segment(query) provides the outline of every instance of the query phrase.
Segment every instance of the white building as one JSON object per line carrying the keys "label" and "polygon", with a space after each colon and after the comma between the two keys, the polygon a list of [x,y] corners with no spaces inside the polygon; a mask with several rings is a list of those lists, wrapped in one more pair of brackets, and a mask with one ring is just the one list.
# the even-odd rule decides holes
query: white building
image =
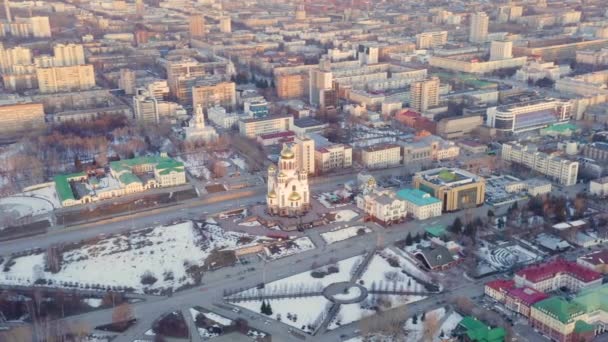
{"label": "white building", "polygon": [[315,165],[317,173],[322,174],[337,169],[352,167],[352,147],[342,144],[332,144],[316,148],[315,153]]}
{"label": "white building", "polygon": [[589,192],[593,195],[604,197],[608,195],[608,177],[602,177],[604,178],[594,179],[596,180],[591,180],[589,184]]}
{"label": "white building", "polygon": [[203,109],[200,103],[196,108],[195,113],[189,122],[189,126],[185,128],[185,134],[187,140],[202,140],[206,142],[217,141],[218,135],[213,127],[206,127],[204,119]]}
{"label": "white building", "polygon": [[289,146],[285,145],[281,153],[278,163],[278,169],[272,164],[268,169],[268,192],[266,196],[268,212],[273,215],[286,216],[293,216],[302,215],[310,209],[308,177],[307,171],[298,168],[295,154]]}
{"label": "white building", "polygon": [[368,194],[357,196],[356,200],[358,208],[362,209],[366,213],[367,218],[383,224],[390,224],[400,222],[407,216],[406,203],[397,197],[394,192],[389,190],[381,192],[375,191]]}
{"label": "white building", "polygon": [[469,41],[473,43],[483,43],[487,40],[488,34],[489,18],[486,13],[482,12],[471,14],[470,18],[469,35]]}
{"label": "white building", "polygon": [[401,146],[394,144],[378,144],[361,149],[361,164],[365,167],[370,169],[385,168],[398,165],[401,163]]}
{"label": "white building", "polygon": [[207,109],[207,113],[208,119],[216,125],[223,128],[228,129],[236,127],[241,116],[235,113],[228,113],[223,107],[215,106]]}
{"label": "white building", "polygon": [[402,189],[397,192],[397,197],[405,201],[406,207],[406,211],[409,213],[415,218],[419,220],[424,220],[429,218],[441,216],[442,212],[442,201],[419,189]]}
{"label": "white building", "polygon": [[292,149],[296,155],[297,167],[301,170],[306,171],[310,175],[315,173],[315,141],[309,138],[300,136],[295,136]]}
{"label": "white building", "polygon": [[571,71],[570,66],[566,65],[561,66],[557,65],[553,62],[540,62],[536,60],[529,61],[520,69],[516,71],[515,78],[516,80],[524,82],[530,81],[535,82],[541,79],[546,78],[555,81],[559,80],[563,75],[568,75]]}
{"label": "white building", "polygon": [[552,99],[534,99],[536,100],[526,101],[495,107],[491,107],[487,109],[487,117],[486,124],[490,127],[494,128],[498,131],[518,133],[543,128],[551,124],[558,122],[567,121],[571,118],[572,106],[571,102]]}
{"label": "white building", "polygon": [[239,121],[239,130],[240,134],[249,138],[254,138],[260,135],[287,131],[292,129],[293,125],[293,117],[290,115],[281,115],[277,116],[272,116],[264,118],[259,118],[243,119]]}

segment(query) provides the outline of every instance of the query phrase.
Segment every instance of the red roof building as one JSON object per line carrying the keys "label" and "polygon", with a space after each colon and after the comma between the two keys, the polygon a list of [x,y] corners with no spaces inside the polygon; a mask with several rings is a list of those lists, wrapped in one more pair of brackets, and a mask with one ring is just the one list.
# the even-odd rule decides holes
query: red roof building
{"label": "red roof building", "polygon": [[530,307],[534,304],[549,297],[546,293],[541,292],[529,287],[525,287],[519,288],[514,287],[514,288],[509,289],[505,297],[505,306],[509,309],[518,313],[528,318],[530,314]]}
{"label": "red roof building", "polygon": [[567,261],[562,259],[558,259],[547,263],[531,266],[517,272],[514,279],[517,287],[521,287],[528,286],[536,290],[544,292],[556,290],[561,287],[566,287],[573,291],[578,291],[583,288],[600,285],[602,281],[602,275],[595,271],[586,268],[574,262]]}
{"label": "red roof building", "polygon": [[577,259],[577,263],[582,266],[600,273],[608,274],[608,249],[604,249],[606,250],[601,250],[590,253],[580,257]]}
{"label": "red roof building", "polygon": [[504,302],[507,291],[515,287],[515,282],[512,280],[508,280],[498,279],[485,284],[484,289],[485,294],[494,299],[500,302]]}

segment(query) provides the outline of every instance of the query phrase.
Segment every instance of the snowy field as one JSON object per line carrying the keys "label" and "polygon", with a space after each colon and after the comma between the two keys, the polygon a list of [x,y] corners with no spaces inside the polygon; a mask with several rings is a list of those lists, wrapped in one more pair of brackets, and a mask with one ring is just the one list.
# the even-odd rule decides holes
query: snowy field
{"label": "snowy field", "polygon": [[[190,308],[189,311],[193,321],[196,322],[196,319],[199,314],[203,314],[208,320],[215,322],[211,327],[216,327],[221,329],[221,328],[232,325],[233,321],[229,319],[214,313],[210,312],[203,312],[198,310],[194,308]],[[197,330],[201,338],[208,339],[214,337],[219,336],[219,334],[208,329],[207,328],[197,327]]]}
{"label": "snowy field", "polygon": [[205,166],[205,158],[203,154],[190,154],[185,158],[181,157],[177,157],[176,160],[181,161],[184,165],[186,169],[193,177],[208,180],[212,179],[210,170]]}
{"label": "snowy field", "polygon": [[[313,331],[324,319],[331,304],[331,302],[322,296],[314,296],[312,297],[281,299],[272,299],[267,301],[270,305],[272,312],[271,318],[275,319],[298,329],[308,332]],[[262,301],[249,301],[247,302],[239,302],[238,305],[254,312],[260,313]]]}
{"label": "snowy field", "polygon": [[276,245],[272,248],[269,247],[265,248],[266,254],[268,258],[274,260],[289,256],[310,250],[314,249],[315,246],[311,239],[307,237],[301,237],[292,240],[288,240]]}
{"label": "snowy field", "polygon": [[33,216],[45,214],[51,212],[56,208],[60,208],[61,204],[58,200],[54,185],[48,185],[34,190],[28,191],[8,197],[0,198],[0,215],[10,215],[16,219],[27,216]]}
{"label": "snowy field", "polygon": [[230,159],[232,163],[242,170],[243,171],[247,171],[248,167],[246,161],[239,156],[238,155]]}
{"label": "snowy field", "polygon": [[[430,333],[429,336],[425,336],[425,323],[421,320],[421,315],[417,315],[417,319],[415,324],[412,317],[405,322],[404,327],[407,333],[407,337],[408,341],[416,342],[421,341],[425,341],[430,339]],[[445,308],[440,308],[425,313],[425,319],[434,316],[438,324],[442,319],[445,314]]]}
{"label": "snowy field", "polygon": [[356,218],[359,214],[352,210],[341,210],[334,213],[335,215],[335,222],[349,222]]}
{"label": "snowy field", "polygon": [[[391,289],[395,281],[398,285],[397,288],[403,287],[404,290],[409,291],[425,291],[424,286],[420,284],[413,278],[408,275],[400,271],[404,269],[401,265],[404,265],[404,258],[388,249],[386,249],[381,252],[382,256],[378,254],[374,255],[360,279],[364,282],[364,286],[369,289],[375,286],[376,289],[390,285]],[[396,267],[394,267],[389,264],[388,258],[395,260],[400,264]]]}
{"label": "snowy field", "polygon": [[[104,286],[115,286],[131,288],[140,293],[147,290],[177,289],[182,286],[195,283],[193,277],[187,270],[190,266],[202,266],[213,249],[233,248],[239,244],[239,238],[249,235],[235,232],[226,232],[217,225],[208,224],[202,229],[190,221],[177,224],[145,229],[126,234],[113,236],[82,247],[64,252],[60,271],[56,274],[44,271],[45,261],[45,254],[34,254],[14,259],[15,263],[8,272],[0,272],[0,284],[30,285],[38,280],[52,281],[51,286],[69,286],[77,283],[82,287],[98,284]],[[145,275],[156,280],[141,284]]]}
{"label": "snowy field", "polygon": [[356,236],[359,234],[359,230],[362,230],[363,234],[360,235],[363,235],[371,232],[371,229],[364,226],[352,226],[354,227],[349,227],[328,232],[320,234],[323,239],[327,244],[331,244],[351,238]]}
{"label": "snowy field", "polygon": [[313,270],[297,274],[292,276],[268,283],[265,285],[264,289],[260,290],[254,288],[244,291],[243,294],[250,295],[255,295],[260,293],[265,294],[270,294],[281,289],[289,289],[294,292],[298,289],[309,291],[321,290],[331,284],[341,282],[349,281],[355,268],[362,262],[363,256],[357,256],[339,261],[333,265],[338,268],[338,272],[326,275],[322,278],[315,278],[310,275],[314,272],[323,272],[327,270],[330,265],[321,266]]}

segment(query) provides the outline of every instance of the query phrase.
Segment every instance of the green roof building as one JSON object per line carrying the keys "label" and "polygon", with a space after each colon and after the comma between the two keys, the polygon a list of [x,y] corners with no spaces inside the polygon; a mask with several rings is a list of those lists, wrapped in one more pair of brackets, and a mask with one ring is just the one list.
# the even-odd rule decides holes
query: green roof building
{"label": "green roof building", "polygon": [[475,318],[470,316],[468,316],[463,318],[459,324],[460,327],[464,329],[464,333],[469,341],[480,342],[502,342],[505,340],[506,332],[504,328],[500,327],[495,328],[491,328],[487,325]]}
{"label": "green roof building", "polygon": [[64,202],[68,203],[71,201],[76,201],[73,191],[70,184],[70,181],[75,180],[79,180],[87,177],[86,173],[82,172],[77,173],[62,175],[58,175],[54,177],[55,186],[58,197],[64,206],[65,204]]}
{"label": "green roof building", "polygon": [[427,192],[419,189],[401,189],[396,193],[397,197],[404,201],[406,204],[406,211],[412,216],[417,219],[422,220],[441,215],[442,209],[442,202]]}

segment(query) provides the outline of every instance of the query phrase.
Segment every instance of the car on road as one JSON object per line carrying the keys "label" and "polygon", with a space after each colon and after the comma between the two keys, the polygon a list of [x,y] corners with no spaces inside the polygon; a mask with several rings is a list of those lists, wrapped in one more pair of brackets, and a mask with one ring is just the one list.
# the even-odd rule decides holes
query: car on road
{"label": "car on road", "polygon": [[235,308],[232,309],[232,311],[236,313],[240,313],[241,310],[240,309],[235,307]]}

